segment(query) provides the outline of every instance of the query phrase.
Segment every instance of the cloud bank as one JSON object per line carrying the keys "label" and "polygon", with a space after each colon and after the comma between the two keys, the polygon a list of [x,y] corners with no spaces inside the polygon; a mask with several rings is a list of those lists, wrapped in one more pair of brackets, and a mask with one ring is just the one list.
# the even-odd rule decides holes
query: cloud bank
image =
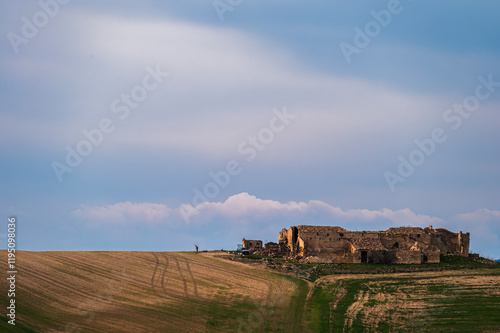
{"label": "cloud bank", "polygon": [[77,217],[85,219],[111,223],[121,223],[133,221],[141,221],[146,223],[157,222],[167,218],[171,210],[166,205],[154,203],[140,203],[123,202],[115,204],[91,207],[87,205],[73,211],[73,214]]}
{"label": "cloud bank", "polygon": [[382,220],[389,221],[397,225],[411,225],[422,226],[443,223],[441,218],[418,214],[409,209],[394,210],[383,208],[378,210],[360,209],[343,209],[318,200],[311,200],[307,202],[297,202],[293,201],[282,203],[278,201],[261,199],[244,192],[229,197],[223,202],[204,202],[194,207],[189,204],[183,204],[176,208],[170,208],[163,204],[155,203],[137,203],[125,202],[101,206],[85,206],[73,211],[74,216],[87,220],[97,220],[110,223],[138,223],[159,222],[168,224],[173,223],[178,224],[179,220],[183,219],[183,212],[188,209],[193,211],[190,219],[193,223],[202,222],[209,222],[221,218],[237,220],[243,219],[257,223],[278,219],[310,221],[313,225],[315,220],[322,220],[357,222],[361,223]]}
{"label": "cloud bank", "polygon": [[[401,226],[415,226],[424,227],[430,225],[449,229],[454,232],[462,231],[471,233],[471,251],[486,255],[500,245],[500,241],[497,236],[500,232],[500,211],[484,209],[458,214],[445,218],[416,213],[408,208],[396,210],[382,208],[377,210],[363,209],[344,209],[319,200],[311,200],[307,202],[281,202],[274,200],[262,199],[244,192],[228,197],[224,202],[204,202],[194,207],[189,204],[183,204],[173,208],[161,203],[137,203],[127,202],[98,206],[83,206],[72,211],[72,215],[91,229],[96,227],[105,228],[119,226],[123,228],[148,227],[150,231],[157,230],[158,235],[164,233],[167,240],[171,231],[191,233],[187,239],[209,248],[219,248],[219,244],[236,244],[242,237],[275,240],[279,231],[292,225],[337,225],[353,230],[384,230],[390,227]],[[187,209],[191,212],[189,222],[183,218]],[[179,237],[179,244],[184,244]]]}

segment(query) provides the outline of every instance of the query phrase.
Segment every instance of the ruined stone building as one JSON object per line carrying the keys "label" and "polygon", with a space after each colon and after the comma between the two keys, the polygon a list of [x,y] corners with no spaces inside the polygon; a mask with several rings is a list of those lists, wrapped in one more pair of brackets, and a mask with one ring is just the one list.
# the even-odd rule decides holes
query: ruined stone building
{"label": "ruined stone building", "polygon": [[310,261],[341,263],[439,263],[441,254],[468,256],[470,233],[454,233],[444,229],[434,229],[430,226],[423,229],[416,227],[407,227],[391,228],[386,231],[351,231],[338,227],[301,225],[282,230],[279,234],[279,244],[292,256],[308,257]]}
{"label": "ruined stone building", "polygon": [[352,231],[336,226],[314,226],[300,225],[284,229],[279,234],[279,244],[273,243],[266,244],[262,251],[271,254],[276,254],[288,257],[299,257],[309,262],[348,263],[440,263],[440,254],[468,256],[470,233],[454,233],[444,229],[434,229],[430,226],[425,228],[407,227],[391,228],[385,231]]}
{"label": "ruined stone building", "polygon": [[259,252],[263,250],[262,243],[262,241],[260,240],[246,240],[244,237],[242,240],[242,246],[249,250],[249,252]]}

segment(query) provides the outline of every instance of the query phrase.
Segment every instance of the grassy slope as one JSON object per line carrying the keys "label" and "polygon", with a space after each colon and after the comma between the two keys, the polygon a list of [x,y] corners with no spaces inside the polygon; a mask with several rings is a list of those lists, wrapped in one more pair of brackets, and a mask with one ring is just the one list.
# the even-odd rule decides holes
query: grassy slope
{"label": "grassy slope", "polygon": [[[16,327],[6,324],[5,310],[0,315],[0,331],[25,332],[66,331],[105,332],[120,331],[151,332],[155,331],[188,332],[258,331],[262,328],[271,331],[301,332],[301,315],[308,284],[301,280],[191,253],[111,252],[27,252],[19,251],[17,255],[18,271],[16,285]],[[6,279],[0,279],[0,290],[8,290]],[[1,306],[7,306],[7,297],[2,297]],[[6,258],[6,251],[2,251],[2,257]]]}
{"label": "grassy slope", "polygon": [[315,332],[426,332],[498,332],[500,327],[500,269],[490,269],[486,270],[465,270],[461,271],[384,274],[329,276],[316,280],[314,292],[308,302],[306,312],[310,320],[310,324]]}

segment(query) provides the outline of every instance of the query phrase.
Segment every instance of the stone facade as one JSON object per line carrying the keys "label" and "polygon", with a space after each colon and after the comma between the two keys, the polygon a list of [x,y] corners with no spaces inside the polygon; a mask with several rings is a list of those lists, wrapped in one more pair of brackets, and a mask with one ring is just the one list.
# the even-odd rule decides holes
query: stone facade
{"label": "stone facade", "polygon": [[250,253],[257,252],[259,252],[263,250],[262,241],[260,240],[247,240],[243,238],[242,241],[242,246],[246,248],[247,248]]}
{"label": "stone facade", "polygon": [[430,226],[423,229],[416,227],[407,227],[391,228],[385,231],[352,231],[336,226],[314,226],[300,225],[284,229],[279,234],[279,243],[277,247],[273,245],[269,246],[269,250],[279,251],[281,255],[292,257],[302,257],[305,261],[314,262],[347,263],[439,263],[441,254],[468,256],[470,233],[454,233],[444,229],[434,229]]}
{"label": "stone facade", "polygon": [[280,253],[280,248],[279,244],[273,242],[269,242],[265,244],[264,252],[267,254],[276,254]]}

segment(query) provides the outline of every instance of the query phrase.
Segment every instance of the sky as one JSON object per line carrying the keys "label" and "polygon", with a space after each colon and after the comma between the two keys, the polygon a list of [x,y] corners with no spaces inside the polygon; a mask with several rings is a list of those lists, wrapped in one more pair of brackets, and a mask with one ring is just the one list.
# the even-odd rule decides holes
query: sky
{"label": "sky", "polygon": [[194,250],[195,243],[201,250],[234,249],[243,238],[277,242],[279,230],[300,224],[341,226],[351,230],[384,230],[390,227],[409,226],[444,228],[471,233],[471,252],[500,259],[500,131],[500,38],[499,3],[495,1],[272,1],[217,0],[213,1],[93,1],[43,0],[0,3],[0,211],[4,227],[0,232],[0,248],[7,248],[7,219],[16,217],[16,248],[20,250],[102,250],[177,251]]}

